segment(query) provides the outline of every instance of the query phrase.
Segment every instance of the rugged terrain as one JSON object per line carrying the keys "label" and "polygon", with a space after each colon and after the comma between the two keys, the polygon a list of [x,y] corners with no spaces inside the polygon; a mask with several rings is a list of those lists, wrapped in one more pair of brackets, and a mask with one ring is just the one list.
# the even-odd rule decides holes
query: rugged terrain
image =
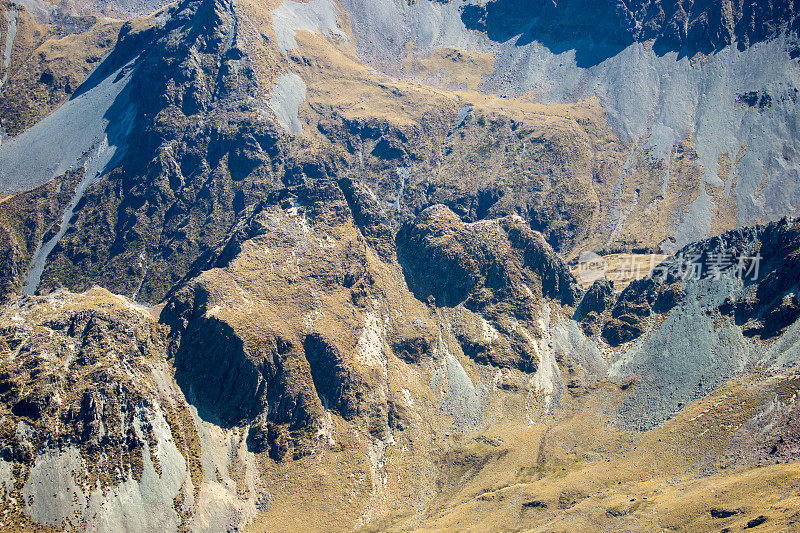
{"label": "rugged terrain", "polygon": [[[797,156],[798,14],[792,2],[543,2],[187,0],[167,5],[156,2],[26,2],[2,5],[0,83],[0,422],[0,527],[11,530],[364,530],[791,530],[800,527],[800,428],[797,409],[800,366],[800,187]],[[586,251],[610,268],[585,278]]]}

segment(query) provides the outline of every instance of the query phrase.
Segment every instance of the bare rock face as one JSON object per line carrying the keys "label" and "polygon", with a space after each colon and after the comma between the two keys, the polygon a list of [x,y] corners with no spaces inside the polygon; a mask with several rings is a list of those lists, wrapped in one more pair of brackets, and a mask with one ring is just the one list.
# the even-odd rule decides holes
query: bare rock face
{"label": "bare rock face", "polygon": [[[751,246],[751,257],[758,258],[758,265],[753,261],[748,262],[748,270],[752,266],[749,289],[742,298],[728,300],[722,309],[726,314],[732,313],[737,323],[745,325],[745,335],[766,338],[773,338],[781,333],[800,317],[798,302],[800,271],[800,223],[785,221],[767,226],[759,232],[760,246]],[[746,233],[740,237],[735,249],[747,249]],[[756,265],[760,271],[755,272]]]}
{"label": "bare rock face", "polygon": [[741,49],[774,37],[787,26],[797,32],[800,19],[794,2],[767,1],[723,2],[706,1],[652,2],[640,1],[627,3],[608,1],[595,2],[571,1],[554,3],[546,1],[534,2],[515,0],[494,0],[482,5],[466,5],[462,10],[462,20],[468,28],[484,31],[491,39],[502,42],[515,38],[520,46],[534,39],[545,44],[555,51],[575,45],[579,65],[592,66],[632,43],[653,40],[655,49],[660,55],[672,50],[691,57],[699,52],[708,54],[736,42]]}
{"label": "bare rock face", "polygon": [[[248,517],[248,496],[225,490],[226,480],[236,475],[225,465],[201,456],[222,449],[245,462],[249,461],[242,436],[241,449],[232,434],[230,444],[208,441],[204,436],[212,428],[195,419],[174,379],[166,359],[167,331],[147,310],[97,287],[81,295],[58,291],[45,297],[15,299],[3,307],[0,317],[0,351],[3,360],[0,370],[0,482],[5,488],[1,503],[4,527],[48,527],[98,531],[129,529],[152,531],[197,529],[199,522],[238,524]],[[241,486],[256,491],[254,472],[240,480]]]}
{"label": "bare rock face", "polygon": [[[67,295],[53,296],[42,306],[32,302],[16,303],[6,308],[4,315],[6,325],[3,329],[3,350],[13,358],[4,364],[0,387],[3,391],[2,400],[14,417],[38,429],[32,442],[16,444],[33,446],[30,452],[36,453],[44,447],[76,442],[88,454],[100,453],[102,449],[130,449],[142,447],[130,425],[138,404],[158,400],[143,393],[141,377],[124,373],[124,364],[139,365],[138,361],[157,358],[164,350],[164,335],[145,312],[131,307],[126,309],[124,301],[108,310],[82,306],[83,302],[72,302]],[[101,290],[85,296],[87,305],[107,297]],[[12,445],[7,450],[10,458],[19,458],[24,449]],[[72,307],[66,311],[58,308],[65,305]]]}
{"label": "bare rock face", "polygon": [[792,365],[796,358],[794,341],[798,316],[797,294],[798,277],[794,274],[798,244],[798,222],[785,219],[775,223],[732,231],[686,247],[657,267],[652,276],[633,282],[620,295],[598,302],[603,288],[599,282],[587,292],[576,316],[586,333],[601,339],[614,350],[613,374],[635,380],[635,386],[622,403],[617,415],[623,424],[640,429],[650,429],[673,417],[691,402],[703,397],[745,369],[760,365]]}
{"label": "bare rock face", "polygon": [[398,258],[409,273],[409,285],[417,298],[424,301],[431,297],[441,306],[454,306],[465,301],[481,285],[485,283],[485,270],[491,259],[485,257],[486,250],[482,249],[483,242],[477,234],[468,231],[463,222],[451,211],[443,206],[435,206],[422,213],[417,220],[398,234]]}
{"label": "bare rock face", "polygon": [[[61,527],[68,521],[79,527],[88,527],[98,519],[91,514],[101,511],[88,502],[94,490],[115,491],[129,483],[140,484],[144,491],[153,470],[161,477],[188,471],[180,451],[171,456],[163,441],[174,430],[176,439],[180,432],[171,403],[164,399],[153,374],[164,354],[165,332],[147,312],[101,289],[96,289],[81,296],[60,292],[45,298],[13,301],[3,309],[0,348],[4,353],[0,380],[1,400],[4,412],[1,460],[6,464],[22,466],[28,473],[3,482],[26,497],[25,503],[15,505],[12,500],[4,500],[5,511],[18,518]],[[153,516],[162,516],[170,522],[181,521],[170,506],[183,488],[165,479],[166,491],[154,495]],[[66,487],[49,478],[46,490],[42,477],[49,468],[63,468],[65,479],[75,476]],[[71,491],[68,499],[57,495],[62,491]],[[61,459],[69,463],[56,466]]]}
{"label": "bare rock face", "polygon": [[[409,287],[418,299],[425,301],[431,296],[437,305],[453,307],[463,302],[470,308],[483,311],[489,308],[499,308],[502,301],[549,298],[557,299],[565,305],[576,305],[578,290],[573,276],[540,234],[534,231],[519,217],[509,217],[498,220],[466,224],[445,206],[434,206],[424,211],[412,222],[402,227],[397,236],[398,259],[404,267]],[[516,311],[522,313],[523,302]]]}
{"label": "bare rock face", "polygon": [[536,321],[546,302],[553,301],[566,308],[577,305],[579,293],[575,280],[563,262],[539,233],[534,231],[519,217],[508,217],[497,220],[466,224],[445,206],[433,206],[400,229],[397,236],[397,254],[409,288],[417,299],[442,308],[456,308],[460,306],[483,317],[484,324],[455,315],[452,320],[453,331],[465,355],[480,363],[535,373],[540,363],[535,347],[526,336],[519,333],[514,325],[517,320]]}
{"label": "bare rock face", "polygon": [[615,297],[613,283],[603,279],[594,282],[581,300],[580,304],[576,312],[575,319],[580,322],[585,332],[589,337],[598,333],[597,329],[600,318],[614,303]]}
{"label": "bare rock face", "polygon": [[[648,329],[648,323],[651,316],[665,315],[683,303],[687,297],[687,283],[700,282],[723,284],[725,280],[736,279],[740,286],[720,289],[731,293],[715,304],[715,311],[734,319],[737,325],[743,327],[745,335],[771,338],[781,333],[800,316],[796,295],[798,291],[797,251],[800,246],[798,239],[799,224],[785,219],[780,222],[732,231],[706,241],[688,246],[656,268],[656,275],[634,282],[620,294],[611,307],[603,323],[602,335],[611,346],[618,346],[638,338]],[[595,301],[602,285],[590,288],[581,305],[598,307]]]}

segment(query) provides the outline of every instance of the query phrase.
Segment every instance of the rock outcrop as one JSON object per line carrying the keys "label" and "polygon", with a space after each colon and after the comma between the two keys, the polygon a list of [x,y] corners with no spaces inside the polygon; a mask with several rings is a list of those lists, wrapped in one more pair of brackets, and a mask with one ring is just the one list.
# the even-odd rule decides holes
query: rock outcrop
{"label": "rock outcrop", "polygon": [[[374,315],[375,283],[379,274],[371,264],[376,260],[351,218],[347,202],[338,185],[330,181],[311,188],[288,189],[261,203],[233,233],[233,237],[209,258],[201,273],[169,298],[160,320],[172,328],[171,341],[177,380],[204,415],[224,426],[254,424],[249,441],[254,450],[267,451],[276,459],[303,457],[318,446],[319,432],[324,429],[326,408],[350,420],[363,421],[381,437],[388,429],[386,397],[378,381],[382,366],[383,323]],[[340,319],[318,323],[317,315],[332,313]],[[356,348],[360,321],[364,341]]]}
{"label": "rock outcrop", "polygon": [[732,293],[716,304],[716,311],[722,315],[732,317],[737,325],[743,327],[745,335],[771,338],[781,333],[800,316],[796,295],[798,291],[797,251],[800,247],[798,223],[784,219],[777,223],[732,231],[709,240],[689,246],[657,267],[653,276],[634,282],[620,294],[611,307],[598,305],[596,301],[603,285],[593,286],[584,300],[589,311],[581,320],[585,325],[597,320],[590,312],[610,308],[610,314],[603,325],[603,336],[611,346],[617,346],[640,337],[647,329],[651,316],[666,315],[687,298],[686,285],[701,282],[723,284],[725,280],[735,280],[740,285],[723,289]]}
{"label": "rock outcrop", "polygon": [[[98,287],[80,295],[59,291],[45,297],[16,299],[4,306],[0,318],[0,350],[3,362],[0,371],[0,435],[0,483],[4,488],[0,506],[3,510],[3,528],[27,530],[38,527],[99,531],[130,529],[145,531],[198,529],[201,523],[235,525],[247,519],[254,497],[226,488],[236,474],[225,458],[221,463],[207,455],[221,450],[249,461],[243,442],[240,450],[232,433],[230,443],[208,441],[209,427],[195,418],[176,384],[166,358],[167,331],[148,311]],[[256,478],[239,473],[241,486],[256,490]]]}

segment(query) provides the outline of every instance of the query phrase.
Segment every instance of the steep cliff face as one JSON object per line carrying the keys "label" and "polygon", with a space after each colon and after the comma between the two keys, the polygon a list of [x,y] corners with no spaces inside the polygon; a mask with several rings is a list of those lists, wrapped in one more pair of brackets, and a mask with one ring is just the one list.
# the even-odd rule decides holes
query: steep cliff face
{"label": "steep cliff face", "polygon": [[445,206],[434,206],[425,210],[412,222],[401,228],[397,235],[398,259],[405,269],[408,285],[418,299],[425,301],[431,298],[440,305],[452,307],[467,301],[467,306],[484,312],[488,307],[495,307],[502,301],[529,293],[530,302],[523,302],[513,311],[518,314],[535,313],[535,301],[540,301],[543,297],[559,299],[564,305],[575,306],[578,292],[572,275],[550,246],[518,216],[466,224]]}
{"label": "steep cliff face", "polygon": [[[742,284],[722,302],[717,302],[716,311],[733,318],[738,326],[743,326],[745,335],[752,337],[771,338],[781,333],[799,317],[795,294],[797,290],[797,274],[798,224],[785,219],[778,223],[736,230],[685,248],[657,267],[657,275],[634,283],[623,291],[613,305],[586,302],[587,308],[602,312],[609,309],[610,316],[603,329],[603,334],[609,345],[616,346],[636,338],[643,333],[652,314],[665,315],[686,301],[689,287],[704,280],[736,279]],[[603,282],[597,282],[588,295],[593,300],[602,289]]]}
{"label": "steep cliff face", "polygon": [[656,53],[677,52],[681,55],[710,54],[733,44],[742,49],[776,37],[787,29],[796,32],[800,29],[800,17],[794,2],[716,1],[681,1],[677,2],[643,1],[626,2],[614,1],[592,2],[573,1],[561,2],[527,2],[516,0],[494,0],[481,5],[466,4],[461,11],[461,18],[467,28],[485,32],[490,39],[501,42],[516,39],[515,45],[522,46],[535,40],[544,44],[556,53],[575,47],[578,66],[593,66],[636,42],[652,41]]}

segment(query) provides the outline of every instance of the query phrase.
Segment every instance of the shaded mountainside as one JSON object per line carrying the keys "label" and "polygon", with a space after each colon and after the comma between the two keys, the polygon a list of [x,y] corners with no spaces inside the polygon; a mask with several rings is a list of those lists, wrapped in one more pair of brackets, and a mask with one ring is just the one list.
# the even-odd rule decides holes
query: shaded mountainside
{"label": "shaded mountainside", "polygon": [[558,1],[492,0],[483,5],[467,5],[463,7],[461,17],[467,28],[485,32],[490,39],[503,42],[516,38],[515,45],[522,46],[534,40],[541,42],[557,53],[575,47],[578,66],[593,66],[636,42],[653,41],[655,52],[662,54],[672,51],[691,57],[698,53],[709,54],[735,43],[741,49],[778,36],[782,31],[791,30],[796,34],[800,29],[800,14],[794,2],[770,0],[704,1],[687,0],[678,2],[641,0],[629,2],[612,0],[598,2],[572,1]]}

